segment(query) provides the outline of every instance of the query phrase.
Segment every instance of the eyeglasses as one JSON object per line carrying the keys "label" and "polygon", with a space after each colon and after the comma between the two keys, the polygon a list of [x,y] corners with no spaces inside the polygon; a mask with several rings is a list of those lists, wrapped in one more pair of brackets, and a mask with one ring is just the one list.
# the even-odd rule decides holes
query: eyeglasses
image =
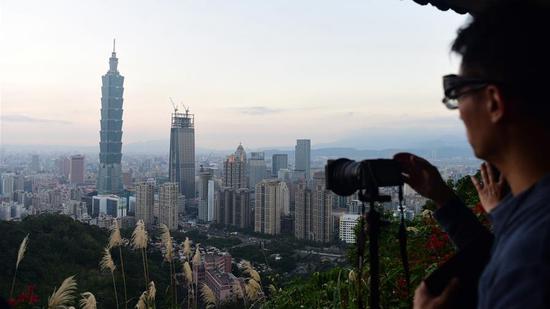
{"label": "eyeglasses", "polygon": [[[442,101],[445,106],[449,109],[457,109],[459,102],[459,98],[467,94],[481,89],[485,87],[494,82],[485,79],[465,77],[453,74],[449,75],[445,75],[443,78],[444,97]],[[465,88],[464,87],[469,87],[462,91],[459,91]]]}

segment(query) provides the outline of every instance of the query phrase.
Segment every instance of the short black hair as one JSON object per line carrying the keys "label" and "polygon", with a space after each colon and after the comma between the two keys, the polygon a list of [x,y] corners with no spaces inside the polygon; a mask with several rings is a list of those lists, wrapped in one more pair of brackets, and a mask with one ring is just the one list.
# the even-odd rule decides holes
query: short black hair
{"label": "short black hair", "polygon": [[543,109],[546,117],[550,117],[550,103],[546,94],[550,85],[550,6],[547,1],[524,0],[520,1],[510,1],[500,0],[497,4],[472,17],[469,23],[460,29],[450,50],[462,56],[462,67],[467,71],[471,71],[479,77],[502,82],[501,89],[504,95],[508,95],[518,99],[526,109],[533,111]]}

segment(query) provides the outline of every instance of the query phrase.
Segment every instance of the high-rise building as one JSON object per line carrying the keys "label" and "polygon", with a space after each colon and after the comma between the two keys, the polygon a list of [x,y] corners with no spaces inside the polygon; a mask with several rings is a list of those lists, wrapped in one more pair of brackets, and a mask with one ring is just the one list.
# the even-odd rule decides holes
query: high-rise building
{"label": "high-rise building", "polygon": [[121,175],[122,141],[123,89],[124,77],[118,73],[118,59],[116,56],[115,47],[113,41],[113,51],[109,61],[109,70],[102,78],[101,116],[100,127],[100,150],[99,159],[100,163],[97,178],[97,189],[99,194],[117,194],[123,190]]}
{"label": "high-rise building", "polygon": [[255,232],[263,233],[273,235],[281,234],[281,216],[284,215],[284,209],[288,209],[289,197],[289,192],[286,183],[278,180],[264,180],[256,185],[255,194]]}
{"label": "high-rise building", "polygon": [[295,205],[294,212],[295,220],[294,225],[295,229],[294,233],[296,238],[322,242],[331,242],[333,235],[333,227],[332,210],[333,196],[331,191],[326,190],[324,177],[324,173],[316,173],[313,180],[312,188],[309,188],[305,180],[297,184],[295,192]]}
{"label": "high-rise building", "polygon": [[310,171],[311,151],[311,141],[308,139],[298,139],[295,148],[295,170],[296,178],[304,178],[307,180],[311,179]]}
{"label": "high-rise building", "polygon": [[207,200],[207,221],[210,222],[214,220],[215,208],[215,185],[214,180],[209,180],[208,183],[208,190],[207,195],[208,193]]}
{"label": "high-rise building", "polygon": [[70,168],[69,179],[71,184],[83,184],[84,182],[84,156],[82,155],[72,155],[70,161]]}
{"label": "high-rise building", "polygon": [[248,184],[246,180],[246,166],[247,162],[246,157],[246,153],[241,143],[237,149],[235,153],[228,156],[224,162],[223,183],[223,187],[230,187],[236,189],[242,188],[246,188]]}
{"label": "high-rise building", "polygon": [[154,223],[154,184],[150,182],[142,182],[135,186],[136,197],[135,208],[135,214],[136,220],[142,220],[149,229]]}
{"label": "high-rise building", "polygon": [[339,230],[339,239],[347,243],[355,243],[355,227],[358,223],[361,215],[353,214],[344,214],[340,217]]}
{"label": "high-rise building", "polygon": [[233,201],[233,197],[235,190],[229,187],[221,187],[217,190],[215,198],[215,205],[214,220],[219,224],[228,225],[232,225]]}
{"label": "high-rise building", "polygon": [[185,196],[186,200],[195,198],[195,142],[194,115],[189,113],[187,108],[184,113],[178,113],[176,108],[171,117],[170,145],[169,162],[169,175],[170,181],[178,184],[180,194]]}
{"label": "high-rise building", "polygon": [[212,181],[213,177],[213,173],[212,169],[201,167],[199,174],[198,199],[199,197],[198,212],[198,219],[204,222],[208,222],[209,185],[210,181]]}
{"label": "high-rise building", "polygon": [[311,234],[313,237],[312,241],[329,242],[333,240],[332,204],[333,199],[331,191],[326,189],[324,174],[323,172],[319,172],[314,175],[312,192],[311,197],[311,212],[312,216],[311,223]]}
{"label": "high-rise building", "polygon": [[250,157],[248,163],[248,176],[249,182],[248,187],[252,189],[256,187],[254,186],[261,181],[267,178],[267,171],[265,162],[264,157],[264,152],[251,152]]}
{"label": "high-rise building", "polygon": [[250,190],[246,188],[236,189],[229,187],[221,187],[216,193],[214,218],[216,222],[220,224],[229,225],[241,228],[248,228],[251,224],[250,194]]}
{"label": "high-rise building", "polygon": [[306,182],[301,182],[296,185],[295,194],[294,224],[295,231],[294,232],[296,239],[310,239],[311,223],[311,189],[307,187]]}
{"label": "high-rise building", "polygon": [[159,223],[164,224],[171,230],[176,230],[178,227],[178,219],[177,212],[179,191],[178,188],[178,184],[173,182],[168,182],[160,185],[159,190]]}
{"label": "high-rise building", "polygon": [[33,172],[39,172],[40,170],[40,165],[39,156],[37,155],[32,155],[31,160],[30,166],[30,170]]}
{"label": "high-rise building", "polygon": [[242,229],[248,228],[250,225],[251,210],[250,207],[250,190],[246,188],[242,188],[236,190],[233,196],[233,212],[232,225],[233,225]]}
{"label": "high-rise building", "polygon": [[65,156],[60,156],[56,161],[56,163],[59,175],[61,175],[67,178],[69,178],[70,174],[70,160]]}
{"label": "high-rise building", "polygon": [[120,197],[116,195],[98,195],[92,197],[92,213],[95,218],[101,214],[109,215],[115,218],[120,218],[126,216],[126,199]]}
{"label": "high-rise building", "polygon": [[2,189],[0,193],[1,193],[3,197],[5,197],[9,198],[9,201],[12,201],[15,190],[15,174],[11,173],[5,173],[1,175],[1,179],[0,179]]}
{"label": "high-rise building", "polygon": [[273,177],[277,177],[278,175],[279,170],[284,169],[288,169],[288,155],[286,154],[273,154],[272,159],[272,168],[271,172]]}

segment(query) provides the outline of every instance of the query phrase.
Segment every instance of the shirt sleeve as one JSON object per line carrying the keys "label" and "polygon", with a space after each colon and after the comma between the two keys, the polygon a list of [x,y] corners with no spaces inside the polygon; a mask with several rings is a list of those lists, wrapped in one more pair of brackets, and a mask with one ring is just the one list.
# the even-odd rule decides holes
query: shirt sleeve
{"label": "shirt sleeve", "polygon": [[471,243],[480,239],[492,239],[492,235],[479,221],[470,209],[457,197],[452,200],[434,212],[434,217],[445,232],[447,232],[449,236],[457,248],[461,250],[468,246]]}

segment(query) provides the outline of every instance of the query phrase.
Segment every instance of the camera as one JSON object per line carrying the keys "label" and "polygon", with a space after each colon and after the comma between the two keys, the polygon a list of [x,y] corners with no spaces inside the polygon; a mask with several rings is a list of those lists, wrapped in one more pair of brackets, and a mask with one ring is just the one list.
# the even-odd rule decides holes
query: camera
{"label": "camera", "polygon": [[355,161],[345,158],[341,158],[336,160],[328,160],[325,169],[326,188],[338,195],[344,196],[348,196],[361,189],[370,190],[375,190],[381,187],[385,187],[400,186],[404,183],[402,175],[402,170],[398,162],[392,159],[375,159],[359,161]]}

